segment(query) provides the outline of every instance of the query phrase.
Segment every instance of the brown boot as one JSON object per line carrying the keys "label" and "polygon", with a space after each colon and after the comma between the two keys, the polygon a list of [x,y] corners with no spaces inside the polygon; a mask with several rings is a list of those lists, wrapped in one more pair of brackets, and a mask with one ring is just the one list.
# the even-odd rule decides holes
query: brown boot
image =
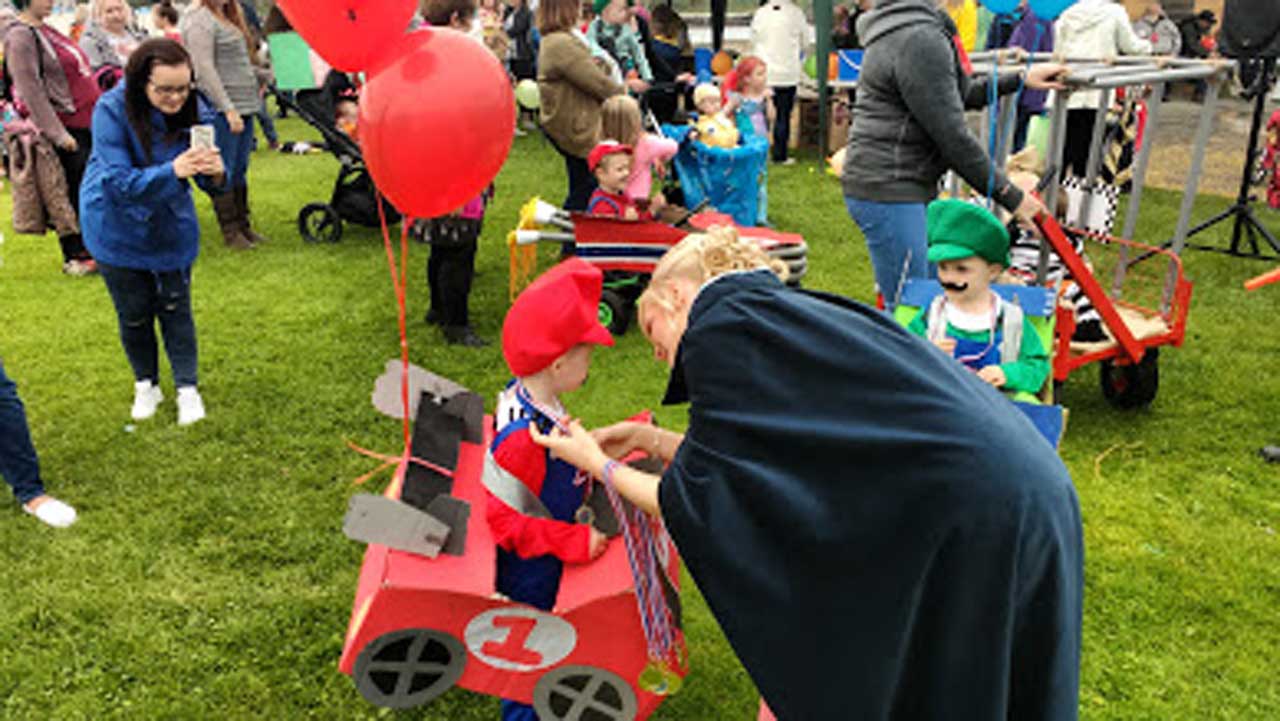
{"label": "brown boot", "polygon": [[254,244],[262,244],[268,242],[267,238],[259,234],[252,229],[250,222],[250,213],[248,201],[248,193],[247,186],[235,187],[232,192],[235,198],[237,210],[239,215],[241,229],[244,235]]}
{"label": "brown boot", "polygon": [[242,229],[236,199],[233,193],[228,192],[220,195],[213,196],[212,199],[215,212],[226,246],[234,250],[248,250],[254,247],[253,243],[245,234]]}

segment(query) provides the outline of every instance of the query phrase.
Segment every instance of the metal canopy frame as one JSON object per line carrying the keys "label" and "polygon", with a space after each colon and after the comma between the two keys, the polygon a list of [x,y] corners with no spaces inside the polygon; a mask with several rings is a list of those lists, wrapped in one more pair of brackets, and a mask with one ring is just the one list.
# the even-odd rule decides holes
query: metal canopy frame
{"label": "metal canopy frame", "polygon": [[[1085,188],[1091,188],[1097,183],[1101,162],[1106,116],[1116,89],[1150,86],[1152,90],[1147,101],[1146,133],[1134,163],[1132,184],[1121,238],[1132,241],[1140,211],[1146,177],[1162,107],[1165,87],[1170,81],[1207,80],[1205,98],[1200,112],[1175,232],[1168,244],[1174,254],[1180,256],[1186,245],[1192,212],[1208,143],[1216,116],[1219,87],[1235,65],[1233,61],[1159,58],[1146,56],[1120,57],[1111,62],[1056,57],[1048,53],[1010,53],[1006,51],[973,53],[974,74],[990,73],[994,63],[997,73],[1022,70],[1031,62],[1061,62],[1070,68],[1066,91],[1055,93],[1050,112],[1050,132],[1045,168],[1054,169],[1043,199],[1051,214],[1056,211],[1066,132],[1067,102],[1073,92],[1100,91],[1086,169]],[[1122,257],[1111,286],[1113,298],[1120,293],[1125,269],[1142,258],[1131,261]],[[1048,248],[1042,247],[1038,277],[1043,280],[1048,261]],[[1172,262],[1166,284],[1165,305],[1169,303],[1175,269]],[[1003,143],[995,162],[1002,166],[1008,145]],[[1086,205],[1091,195],[1086,193]]]}

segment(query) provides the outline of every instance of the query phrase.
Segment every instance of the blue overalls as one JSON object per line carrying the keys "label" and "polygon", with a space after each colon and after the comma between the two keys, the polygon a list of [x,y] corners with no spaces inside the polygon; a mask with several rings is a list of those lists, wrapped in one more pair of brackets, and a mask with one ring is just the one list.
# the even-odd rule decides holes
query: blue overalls
{"label": "blue overalls", "polygon": [[1002,362],[1001,353],[1001,347],[1003,340],[1003,331],[1001,323],[997,323],[994,332],[994,336],[987,341],[977,341],[950,336],[956,341],[953,356],[975,372],[987,366],[998,365]]}
{"label": "blue overalls", "polygon": [[[532,558],[521,558],[517,553],[498,547],[496,557],[496,590],[511,599],[549,612],[554,607],[563,571],[563,561],[550,554]],[[573,524],[575,513],[584,501],[585,487],[573,484],[578,469],[562,460],[553,458],[545,449],[547,471],[539,498],[554,519]],[[526,415],[509,423],[497,434],[490,449],[495,452],[501,444],[514,433],[527,429],[530,423],[535,421],[541,433],[550,433],[555,423],[517,395]],[[502,700],[502,721],[538,721],[532,706],[513,701]]]}

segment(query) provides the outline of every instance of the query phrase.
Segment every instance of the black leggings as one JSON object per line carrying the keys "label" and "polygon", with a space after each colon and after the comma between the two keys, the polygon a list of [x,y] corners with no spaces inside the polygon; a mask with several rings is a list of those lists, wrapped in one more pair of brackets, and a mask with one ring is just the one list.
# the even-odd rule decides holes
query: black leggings
{"label": "black leggings", "polygon": [[[77,146],[76,151],[66,151],[60,148],[57,152],[65,175],[70,203],[79,218],[79,208],[80,188],[92,147],[92,134],[89,129],[67,128],[68,133],[75,139]],[[64,261],[89,259],[90,255],[85,247],[80,232],[59,237]]]}
{"label": "black leggings", "polygon": [[427,279],[429,288],[431,308],[437,314],[442,325],[446,327],[460,327],[469,325],[469,296],[474,276],[474,263],[482,224],[480,220],[470,220],[452,217],[427,220],[427,236],[431,243],[431,250],[427,266]]}
{"label": "black leggings", "polygon": [[1089,108],[1068,110],[1063,153],[1064,167],[1060,175],[1064,178],[1067,172],[1083,179],[1086,174],[1088,158],[1095,124],[1096,110]]}
{"label": "black leggings", "polygon": [[773,132],[773,144],[771,150],[772,159],[776,162],[786,161],[788,157],[791,123],[791,117],[797,90],[796,86],[773,86],[773,98],[776,114]]}

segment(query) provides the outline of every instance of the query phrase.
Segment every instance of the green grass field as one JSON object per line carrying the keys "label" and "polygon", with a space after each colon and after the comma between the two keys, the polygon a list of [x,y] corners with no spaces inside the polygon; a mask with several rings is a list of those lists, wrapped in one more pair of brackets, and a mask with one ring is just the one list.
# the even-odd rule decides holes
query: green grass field
{"label": "green grass field", "polygon": [[[368,705],[336,668],[363,548],[341,535],[341,520],[355,479],[377,464],[347,449],[345,441],[394,454],[400,446],[400,425],[371,408],[372,382],[398,350],[396,308],[379,232],[350,225],[340,245],[310,246],[300,242],[293,220],[302,204],[328,198],[337,164],[328,155],[298,157],[258,152],[251,173],[256,218],[274,242],[254,252],[234,254],[221,247],[206,198],[197,199],[207,239],[193,279],[207,420],[186,430],[175,426],[171,379],[158,417],[132,428],[128,415],[133,382],[116,334],[114,314],[101,280],[63,277],[55,239],[12,234],[8,191],[0,195],[6,242],[0,248],[0,356],[22,389],[50,491],[78,506],[82,520],[66,532],[46,529],[12,505],[0,514],[0,715],[8,719],[403,718],[458,721],[497,718],[497,702],[456,689],[428,708],[391,714]],[[1279,286],[1245,294],[1240,282],[1270,266],[1210,253],[1190,253],[1185,262],[1196,287],[1186,345],[1161,354],[1161,391],[1148,411],[1117,412],[1102,399],[1094,366],[1074,374],[1063,389],[1071,420],[1062,450],[1081,496],[1088,549],[1081,713],[1087,719],[1263,719],[1280,710],[1280,537],[1280,466],[1266,466],[1255,453],[1263,443],[1280,441]],[[809,286],[869,300],[873,285],[865,245],[844,210],[837,182],[802,165],[771,169],[771,218],[782,228],[803,233],[810,246]],[[522,201],[539,192],[558,202],[564,189],[562,164],[543,139],[518,138],[485,225],[472,311],[481,334],[496,340],[507,301],[506,234]],[[668,720],[748,719],[756,708],[754,690],[691,584],[685,584],[692,671],[683,690],[653,717]],[[634,329],[611,351],[597,353],[591,381],[567,403],[590,424],[608,422],[658,403],[666,376]],[[409,339],[412,360],[492,398],[507,378],[498,348],[455,350],[424,324],[426,246],[410,248]],[[1160,241],[1172,232],[1178,196],[1151,191],[1139,238]],[[684,410],[660,409],[664,425],[683,427]],[[1223,199],[1201,198],[1198,218],[1225,206]],[[310,135],[293,120],[281,128],[286,139]],[[1280,214],[1263,210],[1264,221],[1280,230]]]}

